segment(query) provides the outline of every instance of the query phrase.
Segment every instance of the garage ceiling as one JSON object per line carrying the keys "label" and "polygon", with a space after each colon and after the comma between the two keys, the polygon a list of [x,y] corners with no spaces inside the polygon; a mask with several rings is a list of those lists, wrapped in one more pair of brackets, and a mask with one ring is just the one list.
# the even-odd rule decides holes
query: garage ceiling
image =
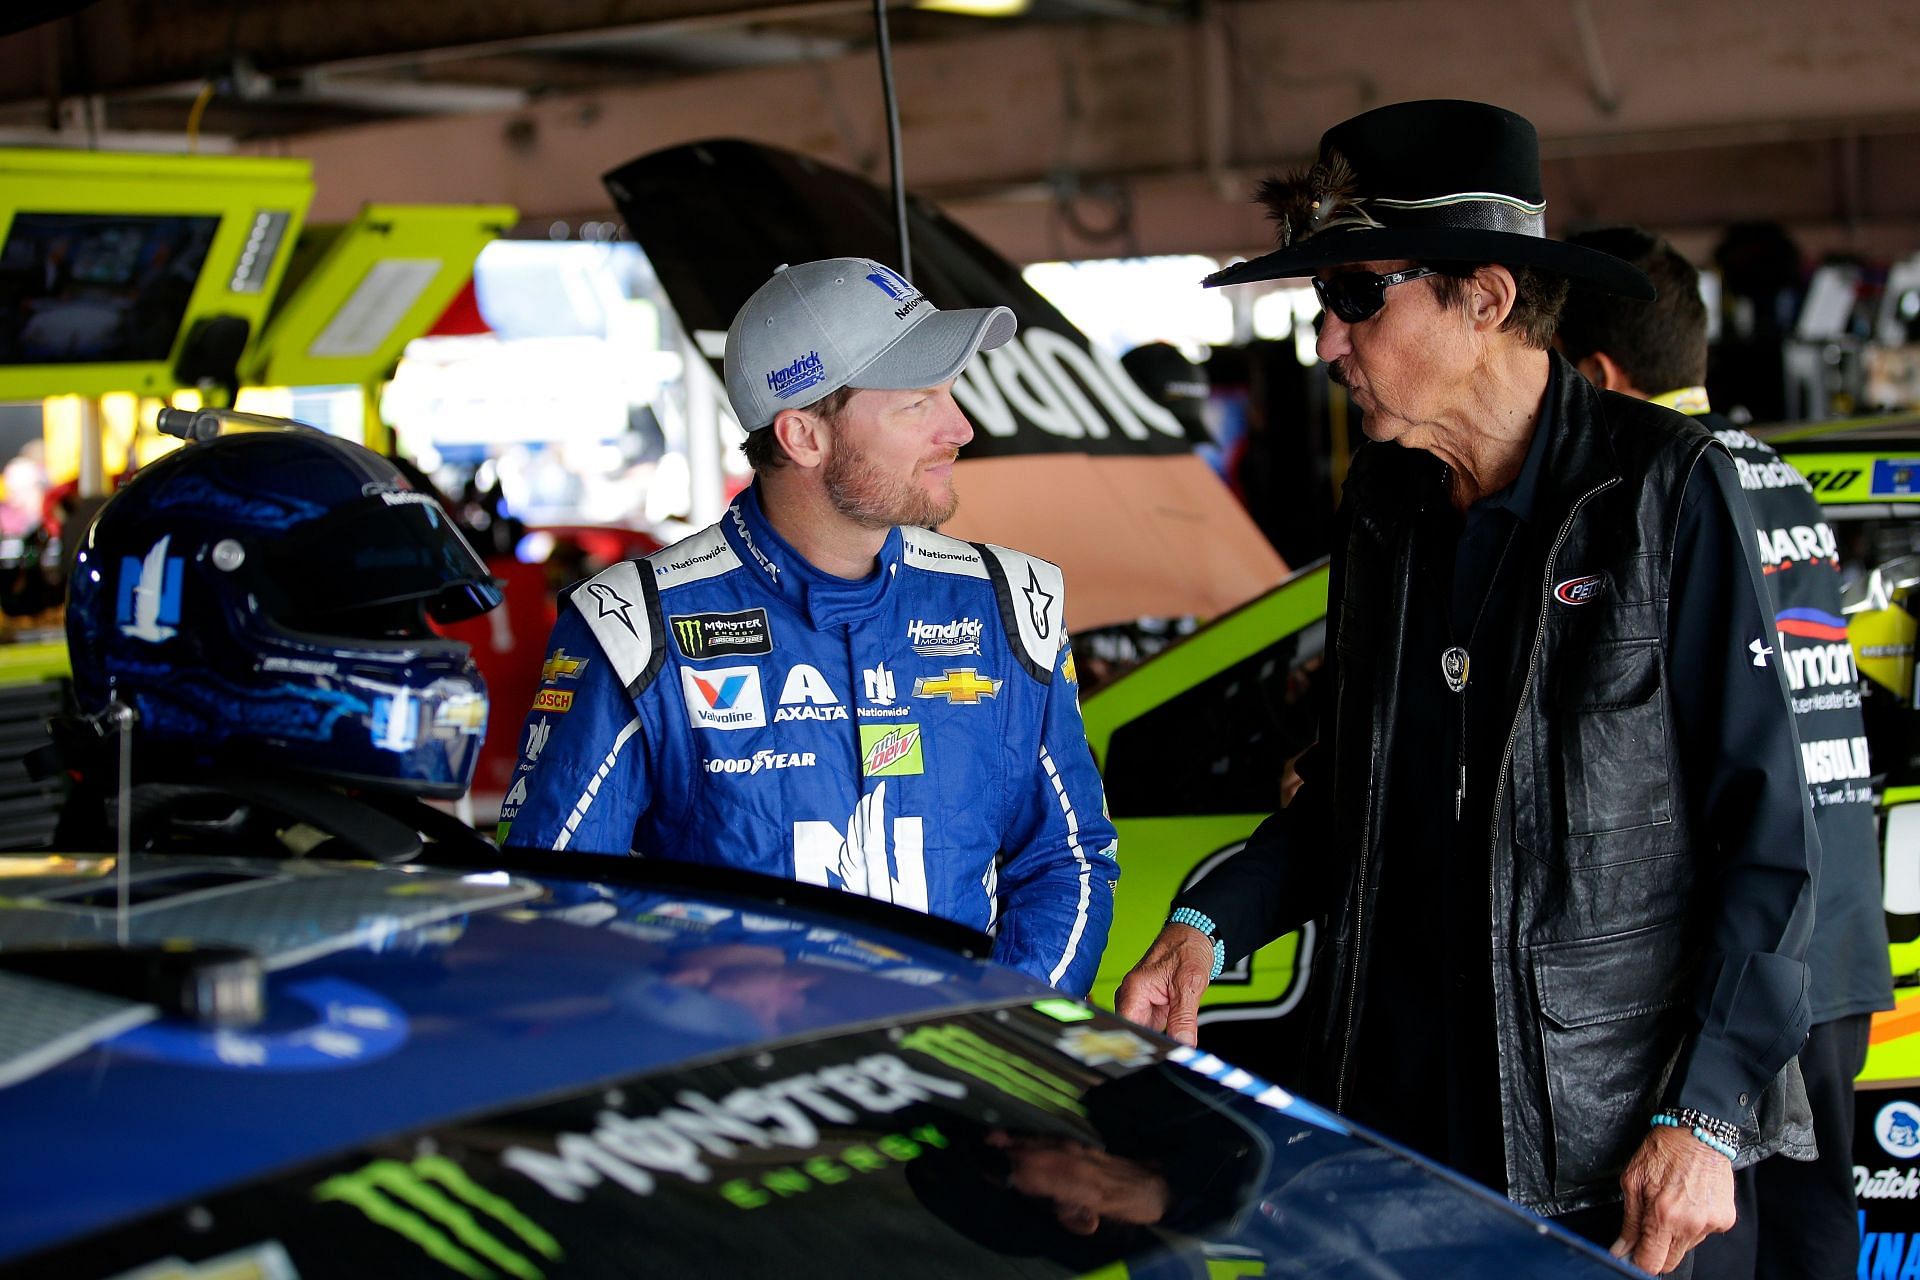
{"label": "garage ceiling", "polygon": [[[1796,0],[1676,5],[1663,0],[1035,0],[1021,17],[988,20],[909,8],[891,10],[909,179],[1017,259],[1190,251],[1229,254],[1259,249],[1267,234],[1244,197],[1255,178],[1307,156],[1325,125],[1379,102],[1430,96],[1485,97],[1526,113],[1542,130],[1554,224],[1631,218],[1664,229],[1699,253],[1728,221],[1761,216],[1786,222],[1808,248],[1898,256],[1920,249],[1920,7],[1909,0],[1863,0],[1815,9]],[[643,151],[701,137],[744,135],[885,178],[885,152],[870,8],[861,0],[411,0],[96,0],[23,0],[6,25],[65,12],[0,38],[0,143],[185,148],[255,150],[312,157],[321,188],[315,216],[345,216],[365,200],[510,200],[539,225],[609,217],[597,175]]]}

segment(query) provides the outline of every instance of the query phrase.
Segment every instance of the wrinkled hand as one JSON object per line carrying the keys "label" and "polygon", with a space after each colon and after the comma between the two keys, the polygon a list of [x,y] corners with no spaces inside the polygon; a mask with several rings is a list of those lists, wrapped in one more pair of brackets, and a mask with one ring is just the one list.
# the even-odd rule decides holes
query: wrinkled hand
{"label": "wrinkled hand", "polygon": [[1731,1162],[1683,1129],[1662,1127],[1652,1128],[1620,1178],[1625,1198],[1622,1234],[1610,1250],[1614,1257],[1627,1258],[1646,1272],[1658,1275],[1672,1271],[1707,1235],[1728,1231],[1735,1223],[1734,1182]]}
{"label": "wrinkled hand", "polygon": [[1166,1213],[1172,1197],[1165,1179],[1144,1165],[1069,1139],[1008,1134],[998,1130],[988,1133],[986,1143],[1005,1152],[1010,1163],[1009,1185],[1023,1194],[1050,1201],[1061,1227],[1077,1235],[1093,1235],[1104,1220],[1133,1224],[1157,1223]]}
{"label": "wrinkled hand", "polygon": [[1168,924],[1118,988],[1115,1007],[1120,1015],[1190,1046],[1197,1044],[1197,1012],[1199,1000],[1209,982],[1213,961],[1213,943],[1198,930],[1184,924]]}

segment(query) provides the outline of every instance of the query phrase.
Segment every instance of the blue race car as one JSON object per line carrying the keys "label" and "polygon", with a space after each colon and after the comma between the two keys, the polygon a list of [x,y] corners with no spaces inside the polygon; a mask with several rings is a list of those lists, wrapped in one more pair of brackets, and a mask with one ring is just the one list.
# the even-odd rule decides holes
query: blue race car
{"label": "blue race car", "polygon": [[[466,868],[152,855],[118,866],[113,858],[0,857],[0,1133],[0,1274],[69,1277],[301,1277],[956,1276],[1576,1277],[1631,1274],[1587,1244],[1215,1057],[1186,1049],[985,961],[988,939],[947,923],[846,894],[686,864],[559,857]],[[248,964],[266,975],[249,1000]]]}

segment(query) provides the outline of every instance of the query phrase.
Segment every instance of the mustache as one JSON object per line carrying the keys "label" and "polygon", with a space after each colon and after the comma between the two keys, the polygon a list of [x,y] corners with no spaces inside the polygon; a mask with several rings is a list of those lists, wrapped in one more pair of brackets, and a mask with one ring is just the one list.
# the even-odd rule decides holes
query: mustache
{"label": "mustache", "polygon": [[1350,380],[1346,370],[1343,357],[1330,363],[1328,374],[1330,381],[1344,388],[1350,387]]}

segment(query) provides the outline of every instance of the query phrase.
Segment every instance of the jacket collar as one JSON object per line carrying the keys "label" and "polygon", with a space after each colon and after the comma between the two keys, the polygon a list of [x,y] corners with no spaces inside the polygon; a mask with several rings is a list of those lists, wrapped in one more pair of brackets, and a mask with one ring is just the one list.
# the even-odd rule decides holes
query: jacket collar
{"label": "jacket collar", "polygon": [[885,608],[903,557],[903,540],[898,526],[890,530],[879,554],[875,570],[862,579],[848,580],[826,573],[807,561],[776,531],[766,517],[756,483],[740,493],[720,523],[722,534],[738,555],[751,578],[804,616],[816,630],[863,621]]}

